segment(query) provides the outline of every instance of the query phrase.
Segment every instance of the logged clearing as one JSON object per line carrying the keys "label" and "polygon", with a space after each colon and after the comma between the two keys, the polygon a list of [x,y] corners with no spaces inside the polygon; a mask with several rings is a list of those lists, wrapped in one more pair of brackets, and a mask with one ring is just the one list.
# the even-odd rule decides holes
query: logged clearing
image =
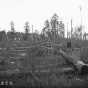
{"label": "logged clearing", "polygon": [[[5,80],[12,81],[13,85],[16,86],[23,86],[27,87],[31,86],[34,87],[36,86],[41,87],[39,86],[46,87],[50,86],[57,87],[65,87],[69,88],[77,86],[79,87],[79,86],[83,87],[83,86],[87,85],[88,81],[87,77],[79,75],[78,74],[75,70],[74,72],[74,67],[71,63],[70,65],[58,52],[60,47],[61,48],[62,48],[61,44],[54,44],[43,42],[45,43],[39,42],[41,43],[32,44],[28,42],[19,42],[12,41],[14,42],[8,42],[5,44],[1,43],[0,46],[1,46],[0,51],[0,79],[1,81]],[[87,64],[87,60],[83,59],[84,56],[82,55],[83,49],[76,48],[71,52],[67,51],[67,53],[68,55],[73,53],[79,57],[82,57],[81,60],[86,62]],[[85,53],[86,54],[87,56],[87,53]],[[84,51],[86,52],[86,50]]]}

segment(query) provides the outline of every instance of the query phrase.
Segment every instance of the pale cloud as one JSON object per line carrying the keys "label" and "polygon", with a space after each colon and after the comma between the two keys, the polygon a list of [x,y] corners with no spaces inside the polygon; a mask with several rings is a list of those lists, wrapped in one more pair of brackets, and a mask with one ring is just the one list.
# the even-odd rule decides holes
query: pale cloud
{"label": "pale cloud", "polygon": [[86,29],[84,30],[87,30],[88,26],[88,19],[87,21],[88,17],[88,11],[87,7],[88,5],[88,1],[86,0],[0,0],[0,27],[4,29],[9,30],[10,26],[10,24],[9,26],[11,20],[13,20],[15,24],[15,26],[17,31],[23,31],[23,29],[25,21],[29,21],[30,25],[33,24],[34,24],[34,28],[40,30],[42,29],[44,22],[46,19],[50,19],[53,14],[56,13],[57,13],[62,20],[64,20],[66,26],[67,23],[69,23],[69,31],[70,29],[70,21],[72,17],[74,25],[75,26],[80,24],[80,11],[79,6],[81,5],[83,9],[82,10],[83,24],[84,24]]}

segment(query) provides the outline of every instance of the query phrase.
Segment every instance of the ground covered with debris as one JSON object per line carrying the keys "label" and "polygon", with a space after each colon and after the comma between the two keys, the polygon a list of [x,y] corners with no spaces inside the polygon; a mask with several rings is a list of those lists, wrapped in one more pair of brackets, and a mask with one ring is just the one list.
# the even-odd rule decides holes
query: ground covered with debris
{"label": "ground covered with debris", "polygon": [[[42,44],[41,45],[37,44],[36,45],[30,44],[27,42],[9,42],[8,41],[7,46],[2,44],[3,46],[0,50],[0,85],[3,86],[3,85],[7,86],[22,87],[30,88],[31,87],[42,87],[46,88],[48,87],[67,88],[65,87],[69,88],[80,87],[82,88],[88,86],[88,77],[87,75],[83,75],[83,76],[78,74],[78,72],[74,71],[74,66],[71,64],[67,63],[63,57],[56,51],[60,50],[58,49],[63,47],[61,46],[53,45],[48,43]],[[81,57],[82,57],[81,59],[87,63],[87,59],[85,59],[83,58],[85,55],[81,55],[82,52],[80,50],[82,49],[76,49],[78,48],[72,50],[73,53]],[[71,52],[67,52],[70,54],[72,54]],[[87,52],[87,50],[84,51]],[[87,56],[87,53],[85,53],[86,54]],[[56,49],[53,49],[54,48]]]}

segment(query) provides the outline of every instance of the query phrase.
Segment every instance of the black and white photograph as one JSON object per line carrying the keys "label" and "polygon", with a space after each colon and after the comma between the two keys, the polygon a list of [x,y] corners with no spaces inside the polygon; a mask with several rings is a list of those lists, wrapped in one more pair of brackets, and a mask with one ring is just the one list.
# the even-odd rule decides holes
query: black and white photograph
{"label": "black and white photograph", "polygon": [[0,0],[0,88],[88,88],[88,0]]}

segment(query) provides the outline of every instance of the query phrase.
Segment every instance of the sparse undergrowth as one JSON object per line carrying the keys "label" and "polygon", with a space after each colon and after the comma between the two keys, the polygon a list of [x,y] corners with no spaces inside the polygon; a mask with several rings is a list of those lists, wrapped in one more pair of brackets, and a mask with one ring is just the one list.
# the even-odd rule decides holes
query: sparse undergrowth
{"label": "sparse undergrowth", "polygon": [[[36,87],[36,86],[41,87],[41,86],[46,88],[47,87],[61,87],[59,88],[63,87],[68,88],[69,86],[69,88],[77,86],[79,87],[80,86],[83,88],[84,85],[87,85],[88,81],[88,79],[83,77],[83,78],[77,75],[71,74],[73,73],[65,74],[65,71],[64,73],[63,68],[70,67],[71,67],[71,66],[67,64],[62,56],[58,55],[57,56],[57,52],[51,49],[46,49],[42,47],[43,48],[39,47],[32,47],[34,48],[27,49],[26,53],[28,54],[23,58],[19,57],[21,58],[18,60],[16,58],[13,60],[12,61],[16,60],[16,63],[12,65],[8,64],[9,66],[13,66],[13,68],[15,64],[16,66],[14,67],[19,69],[20,69],[21,73],[20,75],[15,75],[15,74],[14,72],[15,78],[13,78],[14,81],[16,85],[22,85]],[[18,64],[20,65],[18,65],[16,64],[19,63]],[[19,46],[20,48],[20,43]],[[22,45],[23,46],[26,44]],[[15,48],[14,49],[15,51]],[[9,58],[8,59],[9,61]]]}

